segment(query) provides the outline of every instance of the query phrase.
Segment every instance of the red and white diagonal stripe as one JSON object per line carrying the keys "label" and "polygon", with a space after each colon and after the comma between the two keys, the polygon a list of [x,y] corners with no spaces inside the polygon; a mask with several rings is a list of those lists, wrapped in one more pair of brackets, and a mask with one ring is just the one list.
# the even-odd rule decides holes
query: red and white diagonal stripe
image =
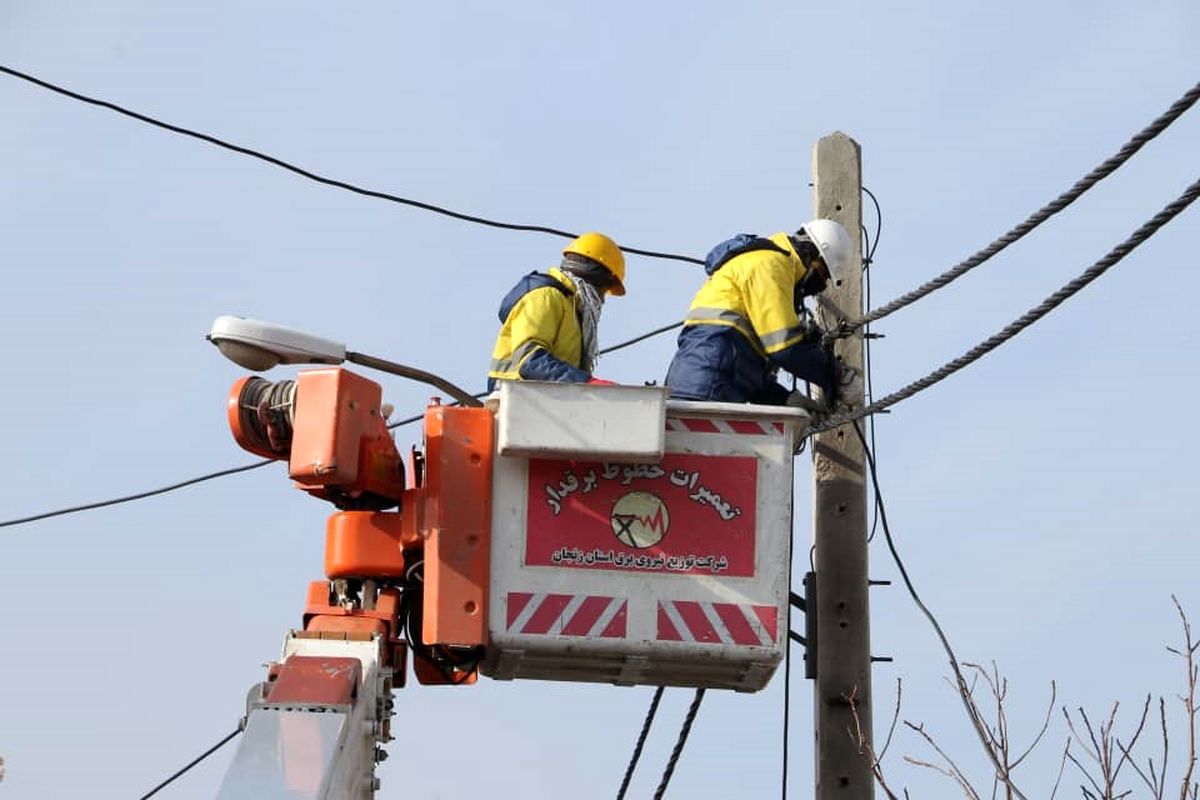
{"label": "red and white diagonal stripe", "polygon": [[507,633],[555,636],[572,636],[592,638],[622,638],[626,637],[628,604],[627,599],[602,596],[555,594],[550,593],[508,592],[507,597]]}
{"label": "red and white diagonal stripe", "polygon": [[703,601],[661,600],[658,605],[657,640],[733,645],[774,646],[776,640],[778,612],[776,606],[723,603]]}
{"label": "red and white diagonal stripe", "polygon": [[783,422],[727,419],[667,417],[666,430],[696,433],[718,433],[740,435],[776,436],[785,434],[785,426]]}

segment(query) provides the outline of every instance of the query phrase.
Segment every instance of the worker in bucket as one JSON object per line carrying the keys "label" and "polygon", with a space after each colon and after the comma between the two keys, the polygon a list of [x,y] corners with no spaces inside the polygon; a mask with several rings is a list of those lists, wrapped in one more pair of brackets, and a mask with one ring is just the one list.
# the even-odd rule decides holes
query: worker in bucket
{"label": "worker in bucket", "polygon": [[765,237],[742,233],[715,246],[704,260],[708,278],[694,297],[665,380],[674,399],[811,406],[806,394],[789,391],[775,380],[779,369],[820,387],[827,402],[831,403],[839,388],[849,395],[849,384],[858,378],[857,370],[842,368],[822,344],[820,327],[802,319],[804,298],[821,293],[828,283],[851,266],[854,244],[844,226],[832,220],[816,219],[790,234],[780,233]]}
{"label": "worker in bucket", "polygon": [[499,316],[502,326],[493,349],[488,384],[489,392],[495,389],[497,380],[533,380],[572,383],[609,384],[613,382],[593,377],[592,372],[597,356],[597,328],[606,295],[624,296],[625,261],[623,253],[613,240],[600,233],[590,232],[577,237],[564,248],[560,266],[541,273],[536,271],[522,277],[501,302]]}

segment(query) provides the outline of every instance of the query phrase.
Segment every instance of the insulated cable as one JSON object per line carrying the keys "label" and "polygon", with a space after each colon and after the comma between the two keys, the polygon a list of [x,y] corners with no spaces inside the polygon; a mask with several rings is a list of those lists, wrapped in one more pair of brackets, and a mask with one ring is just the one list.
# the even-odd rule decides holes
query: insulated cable
{"label": "insulated cable", "polygon": [[1132,138],[1116,153],[1079,180],[1069,189],[983,249],[939,276],[869,313],[860,319],[842,324],[842,333],[847,334],[908,305],[945,286],[998,253],[1071,204],[1090,188],[1113,172],[1172,123],[1200,99],[1200,82],[1173,103],[1168,110]]}
{"label": "insulated cable", "polygon": [[664,686],[658,686],[655,691],[629,763],[617,795],[617,800],[624,800],[628,788],[641,754],[664,691]]}
{"label": "insulated cable", "polygon": [[243,731],[245,726],[245,719],[242,719],[233,731],[192,761],[142,796],[139,800],[146,800],[154,795],[230,741]]}
{"label": "insulated cable", "polygon": [[[105,108],[149,125],[178,134],[200,140],[218,147],[257,159],[319,183],[349,191],[360,195],[384,200],[432,212],[463,221],[501,229],[543,233],[566,238],[576,238],[578,234],[555,228],[537,225],[510,223],[455,211],[447,208],[385,192],[367,189],[344,181],[325,177],[263,152],[229,142],[212,135],[179,126],[133,111],[111,102],[81,94],[12,68],[0,64],[0,72],[87,104]],[[621,246],[622,251],[651,258],[703,264],[703,260],[695,257],[626,246]]]}
{"label": "insulated cable", "polygon": [[662,800],[679,758],[685,745],[695,718],[706,691],[704,688],[697,689],[682,726],[676,743],[673,749],[660,782],[653,796],[654,800]]}
{"label": "insulated cable", "polygon": [[[208,474],[156,489],[103,501],[86,504],[4,521],[0,521],[0,528],[19,525],[58,516],[125,503],[165,493],[210,480],[258,468],[274,462],[273,458]],[[682,325],[684,323],[680,322],[660,328],[634,338],[600,350],[601,354],[616,351]],[[422,420],[424,416],[423,412],[387,425],[390,430]],[[464,405],[477,405],[479,399],[487,395],[486,391],[467,396],[476,402],[471,403],[463,401]],[[421,372],[424,377],[418,379],[423,381],[427,377],[438,378],[428,373]],[[457,392],[464,394],[460,389],[454,387]],[[447,381],[447,385],[454,386]]]}
{"label": "insulated cable", "polygon": [[881,495],[874,457],[858,422],[854,420],[852,424],[866,455],[883,530],[889,551],[914,602],[933,628],[946,654],[957,681],[956,688],[983,746],[996,770],[997,781],[1002,782],[1021,800],[1026,800],[1024,795],[1011,783],[1008,770],[997,757],[995,752],[983,736],[986,726],[973,704],[969,702],[966,693],[968,685],[949,640],[937,619],[921,599],[896,548],[886,516],[886,512]]}
{"label": "insulated cable", "polygon": [[156,489],[113,499],[81,505],[0,522],[0,528],[22,524],[63,515],[115,505],[166,493],[205,481],[258,468],[274,462],[273,458],[208,474]]}
{"label": "insulated cable", "polygon": [[[870,198],[874,205],[877,221],[875,235],[873,241],[863,225],[863,236],[866,243],[866,253],[862,265],[864,303],[866,307],[870,307],[872,294],[871,285],[872,273],[870,269],[874,262],[874,254],[877,249],[882,229],[882,212],[880,204],[874,193],[864,186],[863,190]],[[865,399],[867,405],[873,401],[872,355],[872,342],[874,338],[871,334],[869,322],[863,326],[864,360],[863,364]],[[875,416],[868,417],[869,437],[872,451],[876,451]],[[879,519],[877,506],[874,511],[872,523],[867,536],[868,544],[873,540]]]}
{"label": "insulated cable", "polygon": [[614,352],[642,341],[683,326],[684,322],[679,321],[653,330],[629,340],[615,345],[598,350],[597,355],[602,355],[608,353]]}
{"label": "insulated cable", "polygon": [[829,431],[846,423],[877,413],[913,396],[967,366],[1014,337],[1047,314],[1117,263],[1197,199],[1200,194],[1200,179],[1188,187],[1181,196],[1164,208],[1106,255],[1074,279],[998,332],[955,359],[947,363],[920,379],[891,394],[856,411],[836,414],[809,429],[808,435]]}

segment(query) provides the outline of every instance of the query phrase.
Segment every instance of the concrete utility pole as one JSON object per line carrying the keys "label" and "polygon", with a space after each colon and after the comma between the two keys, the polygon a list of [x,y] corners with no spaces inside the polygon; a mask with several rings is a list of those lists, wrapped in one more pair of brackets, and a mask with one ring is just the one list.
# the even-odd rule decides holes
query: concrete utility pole
{"label": "concrete utility pole", "polygon": [[[851,423],[816,436],[813,445],[814,475],[814,526],[817,633],[817,674],[815,682],[816,800],[870,800],[874,795],[874,784],[867,746],[871,744],[872,720],[868,582],[867,509],[864,451]],[[817,316],[824,327],[833,327],[838,320],[862,317],[861,234],[861,149],[854,140],[839,132],[820,138],[813,150],[814,216],[836,220],[846,228],[855,244],[855,255],[847,273],[838,275],[819,299]],[[845,364],[863,370],[863,340],[860,332],[836,342],[835,355]],[[862,408],[863,396],[844,398]]]}

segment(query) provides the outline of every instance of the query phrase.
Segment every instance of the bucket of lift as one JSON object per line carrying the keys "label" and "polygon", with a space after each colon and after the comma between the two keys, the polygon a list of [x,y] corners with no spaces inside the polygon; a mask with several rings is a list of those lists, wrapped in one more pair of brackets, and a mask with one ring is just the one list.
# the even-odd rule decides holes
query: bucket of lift
{"label": "bucket of lift", "polygon": [[808,414],[798,409],[721,403],[668,401],[664,388],[504,382],[486,404],[498,417],[492,488],[488,644],[480,670],[491,677],[725,688],[754,692],[766,685],[787,648],[788,573],[790,557],[794,445],[807,426]]}

